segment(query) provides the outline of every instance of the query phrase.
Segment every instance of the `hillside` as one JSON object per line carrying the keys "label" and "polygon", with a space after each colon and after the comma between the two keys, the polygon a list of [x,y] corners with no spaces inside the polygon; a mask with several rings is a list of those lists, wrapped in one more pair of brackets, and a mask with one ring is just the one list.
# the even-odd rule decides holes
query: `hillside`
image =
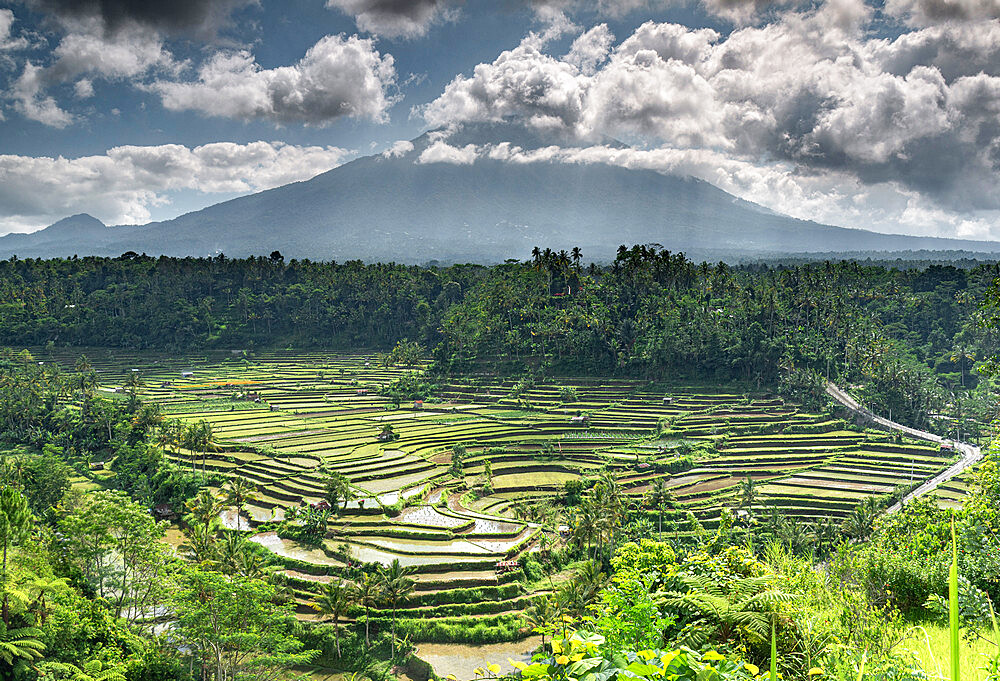
{"label": "hillside", "polygon": [[[708,260],[743,255],[837,251],[967,250],[981,252],[1000,252],[1000,243],[881,234],[792,219],[739,199],[701,180],[600,164],[518,163],[480,158],[470,165],[418,162],[431,140],[427,134],[413,140],[413,150],[393,158],[381,155],[363,157],[305,181],[228,201],[167,221],[139,227],[94,228],[100,224],[88,216],[75,216],[31,235],[12,235],[0,238],[0,257],[49,257],[75,254],[116,255],[129,251],[180,256],[224,254],[237,257],[281,251],[286,257],[419,263],[429,260],[495,262],[511,257],[526,257],[535,244],[559,248],[581,247],[587,259],[610,260],[621,243],[655,243]],[[450,145],[495,145],[505,140],[527,149],[566,141],[543,139],[515,128],[480,126],[451,137]]]}

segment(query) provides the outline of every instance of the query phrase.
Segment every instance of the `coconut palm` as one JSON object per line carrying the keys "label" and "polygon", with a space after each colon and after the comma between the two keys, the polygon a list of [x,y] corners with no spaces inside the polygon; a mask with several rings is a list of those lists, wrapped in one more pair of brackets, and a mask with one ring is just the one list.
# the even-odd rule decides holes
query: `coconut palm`
{"label": "coconut palm", "polygon": [[[347,505],[353,497],[350,481],[343,474],[333,471],[327,471],[325,475],[324,486],[324,498],[339,515],[342,509],[346,509]],[[342,499],[343,507],[339,506]]]}
{"label": "coconut palm", "polygon": [[658,511],[658,533],[662,535],[662,523],[664,506],[670,498],[670,492],[663,478],[658,476],[654,481],[647,495],[648,502]]}
{"label": "coconut palm", "polygon": [[392,651],[395,655],[396,627],[396,611],[399,603],[405,600],[414,589],[415,581],[407,576],[409,571],[401,565],[398,559],[394,559],[388,567],[379,571],[379,582],[383,602],[390,606],[392,613],[391,628]]}
{"label": "coconut palm", "polygon": [[335,643],[338,659],[341,655],[341,651],[339,639],[339,620],[351,603],[350,584],[338,579],[324,585],[313,607],[321,614],[330,618],[334,627]]}
{"label": "coconut palm", "polygon": [[235,477],[228,480],[222,489],[226,506],[235,506],[237,513],[237,531],[241,530],[241,516],[244,507],[247,502],[254,501],[258,498],[255,485],[246,478],[242,477]]}
{"label": "coconut palm", "polygon": [[545,645],[545,626],[556,618],[556,605],[550,595],[541,595],[532,599],[531,604],[523,613],[525,620],[532,628],[540,633],[542,638],[541,644],[543,649]]}
{"label": "coconut palm", "polygon": [[369,616],[370,608],[377,606],[380,596],[380,586],[376,577],[372,574],[366,572],[353,586],[351,590],[351,597],[355,603],[364,608],[365,614],[365,639],[366,647],[370,645],[370,632],[369,628],[370,620]]}
{"label": "coconut palm", "polygon": [[748,517],[753,518],[753,506],[759,494],[759,486],[753,478],[748,475],[739,485],[740,505],[740,509],[746,510]]}
{"label": "coconut palm", "polygon": [[189,517],[194,521],[209,526],[215,526],[219,521],[219,515],[223,508],[223,500],[216,494],[207,489],[203,488],[195,497],[185,502],[185,506],[189,512]]}
{"label": "coconut palm", "polygon": [[205,565],[212,565],[218,562],[219,554],[216,535],[213,526],[198,522],[191,523],[185,533],[187,540],[178,547],[195,561]]}

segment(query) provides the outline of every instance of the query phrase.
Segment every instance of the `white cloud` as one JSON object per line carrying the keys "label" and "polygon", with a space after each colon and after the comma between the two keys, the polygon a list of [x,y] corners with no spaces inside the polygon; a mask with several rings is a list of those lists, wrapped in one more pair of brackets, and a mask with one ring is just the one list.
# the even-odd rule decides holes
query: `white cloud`
{"label": "white cloud", "polygon": [[154,71],[176,73],[180,67],[157,34],[144,29],[128,29],[109,35],[86,31],[66,34],[53,51],[51,64],[43,67],[28,61],[8,95],[17,111],[27,118],[57,128],[65,127],[77,119],[74,115],[63,109],[47,91],[52,87],[75,79],[82,75],[89,76],[76,82],[74,88],[76,96],[82,100],[93,95],[93,79],[132,80]]}
{"label": "white cloud", "polygon": [[951,21],[981,21],[1000,18],[1000,0],[887,0],[885,4],[885,13],[904,19],[912,26],[928,26]]}
{"label": "white cloud", "polygon": [[[724,36],[712,30],[646,22],[598,61],[583,59],[584,54],[602,55],[599,27],[581,35],[566,57],[554,57],[529,36],[521,44],[449,83],[437,99],[418,110],[433,127],[516,118],[536,128],[554,128],[580,141],[608,136],[638,140],[654,156],[644,156],[644,150],[557,153],[552,160],[575,163],[587,157],[613,163],[648,163],[654,168],[694,174],[742,197],[797,216],[888,229],[894,224],[972,234],[981,232],[984,216],[1000,215],[1000,197],[994,192],[1000,173],[1000,21],[959,22],[908,31],[895,38],[876,38],[869,30],[873,11],[860,0],[828,0],[812,9],[787,12],[771,23],[742,28]],[[516,162],[539,158],[539,150],[518,155],[494,146],[487,155]]]}
{"label": "white cloud", "polygon": [[439,140],[426,147],[417,159],[417,163],[423,164],[438,163],[448,163],[456,165],[470,165],[475,161],[477,154],[477,145],[470,144],[460,148],[450,145],[443,141]]}
{"label": "white cloud", "polygon": [[21,36],[17,38],[13,37],[12,29],[15,19],[13,12],[8,9],[0,9],[0,52],[23,49],[28,46],[29,42],[25,37]]}
{"label": "white cloud", "polygon": [[88,212],[109,224],[137,224],[149,221],[151,207],[169,204],[173,193],[188,190],[207,193],[244,193],[258,191],[309,178],[339,165],[350,152],[336,147],[300,146],[261,141],[245,144],[222,142],[189,148],[182,145],[124,146],[109,149],[104,155],[81,157],[75,159],[0,155],[0,231],[26,231],[47,225],[70,214]]}
{"label": "white cloud", "polygon": [[263,69],[248,51],[218,53],[199,69],[197,80],[190,82],[159,80],[149,87],[160,95],[164,106],[173,111],[192,110],[211,116],[239,119],[265,119],[280,123],[298,122],[323,126],[341,117],[366,118],[381,122],[387,119],[386,111],[398,98],[390,92],[394,87],[396,77],[393,56],[380,54],[371,40],[357,37],[326,36],[309,49],[303,58],[295,65]]}
{"label": "white cloud", "polygon": [[608,57],[614,37],[606,24],[599,24],[577,37],[572,44],[570,50],[562,60],[575,66],[583,73],[589,75],[593,74],[599,65],[605,61]]}
{"label": "white cloud", "polygon": [[451,0],[327,0],[326,6],[354,16],[359,30],[388,37],[399,37],[412,38],[424,36],[433,24],[456,19],[458,12]]}
{"label": "white cloud", "polygon": [[14,83],[7,96],[13,101],[14,109],[24,117],[54,128],[64,128],[74,121],[74,117],[58,105],[53,97],[44,94],[44,68],[35,65],[29,61],[25,65],[21,75]]}
{"label": "white cloud", "polygon": [[85,78],[78,81],[74,84],[74,91],[77,98],[82,99],[87,99],[94,96],[93,81]]}
{"label": "white cloud", "polygon": [[413,143],[407,140],[398,140],[382,153],[383,158],[397,158],[405,155],[413,151],[414,147]]}

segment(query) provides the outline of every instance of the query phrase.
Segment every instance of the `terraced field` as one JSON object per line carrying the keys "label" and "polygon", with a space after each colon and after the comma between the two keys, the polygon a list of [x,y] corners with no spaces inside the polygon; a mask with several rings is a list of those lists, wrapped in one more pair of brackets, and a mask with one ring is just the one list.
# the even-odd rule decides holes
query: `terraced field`
{"label": "terraced field", "polygon": [[[246,508],[245,521],[253,540],[279,557],[295,589],[303,618],[315,588],[351,563],[399,561],[413,568],[418,590],[401,614],[410,619],[477,617],[485,624],[520,612],[530,595],[511,575],[497,575],[496,564],[538,549],[543,529],[519,519],[518,507],[562,493],[566,482],[610,471],[638,506],[657,478],[665,481],[678,505],[664,519],[680,522],[695,517],[706,528],[714,527],[724,506],[734,506],[737,485],[749,475],[761,483],[760,508],[774,506],[809,522],[846,516],[859,501],[929,477],[946,468],[951,456],[925,443],[893,442],[888,435],[857,432],[827,415],[807,413],[768,394],[747,395],[693,387],[657,388],[640,381],[575,379],[523,389],[513,383],[483,377],[441,385],[433,401],[394,407],[378,390],[412,369],[378,366],[374,357],[313,353],[258,353],[250,360],[233,355],[180,357],[89,353],[106,392],[112,393],[134,369],[145,383],[142,397],[160,403],[168,417],[211,423],[218,451],[198,452],[176,448],[168,455],[182,465],[253,481],[259,497]],[[326,539],[319,547],[306,548],[259,525],[283,519],[287,508],[320,501],[323,469],[339,471],[350,480],[356,499],[330,524]],[[466,492],[483,475],[487,459],[492,467],[492,493],[479,497]],[[462,480],[449,473],[453,444],[467,448]],[[390,424],[397,438],[381,443],[379,433]],[[47,359],[71,364],[76,357],[49,355]],[[685,464],[681,452],[699,452],[692,463]]]}

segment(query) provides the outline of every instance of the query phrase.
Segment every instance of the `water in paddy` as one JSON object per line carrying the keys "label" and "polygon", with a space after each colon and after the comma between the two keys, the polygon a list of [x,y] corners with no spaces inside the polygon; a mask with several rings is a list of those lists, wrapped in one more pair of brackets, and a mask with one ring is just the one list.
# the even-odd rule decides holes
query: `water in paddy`
{"label": "water in paddy", "polygon": [[508,522],[505,522],[487,518],[481,518],[477,517],[475,525],[470,532],[473,534],[512,534],[520,530],[524,526]]}
{"label": "water in paddy", "polygon": [[371,543],[386,549],[406,552],[410,552],[475,554],[488,554],[488,550],[469,541],[462,540],[440,541],[403,539],[378,537],[370,539]]}
{"label": "water in paddy", "polygon": [[340,563],[326,555],[321,549],[311,549],[303,547],[293,541],[282,538],[272,531],[258,534],[251,537],[251,541],[259,544],[277,555],[293,559],[318,565],[339,565]]}
{"label": "water in paddy", "polygon": [[480,645],[424,643],[418,645],[416,655],[430,664],[440,678],[452,673],[461,681],[468,681],[477,678],[473,671],[476,667],[484,667],[488,664],[495,663],[501,666],[501,674],[507,674],[514,670],[507,658],[530,663],[531,653],[540,643],[540,637],[534,637],[518,642]]}
{"label": "water in paddy", "polygon": [[398,559],[403,567],[420,566],[445,563],[449,564],[470,563],[480,563],[489,558],[489,554],[483,554],[483,557],[441,555],[413,555],[399,554],[365,545],[350,544],[350,552],[352,557],[363,562],[376,562],[385,565],[391,564],[394,559]]}
{"label": "water in paddy", "polygon": [[431,506],[419,506],[405,509],[393,520],[398,523],[433,527],[454,528],[468,523],[468,519],[446,515],[441,513]]}
{"label": "water in paddy", "polygon": [[237,522],[237,509],[234,507],[222,511],[219,516],[220,522],[226,529],[234,530],[238,529],[244,531],[250,529],[249,520],[244,513]]}

